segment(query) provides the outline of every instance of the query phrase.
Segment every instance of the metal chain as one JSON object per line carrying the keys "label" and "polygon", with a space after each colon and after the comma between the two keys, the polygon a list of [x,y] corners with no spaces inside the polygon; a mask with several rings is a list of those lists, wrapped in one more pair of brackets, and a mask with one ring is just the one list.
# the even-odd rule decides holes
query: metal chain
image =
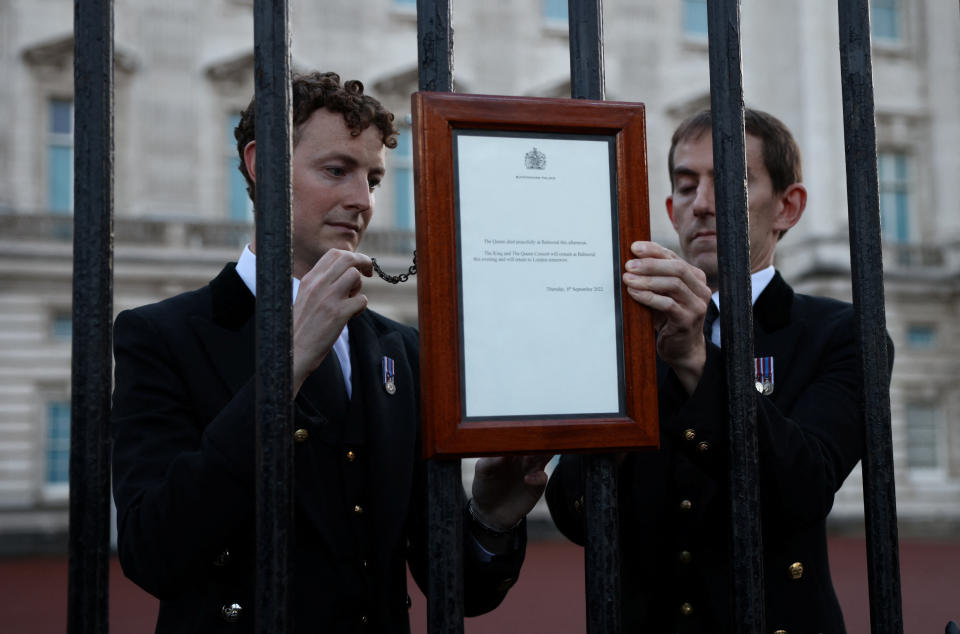
{"label": "metal chain", "polygon": [[416,249],[413,253],[413,262],[406,273],[402,273],[397,275],[390,275],[384,272],[379,266],[375,258],[371,258],[374,270],[382,279],[391,284],[396,284],[408,281],[410,276],[416,275],[417,271],[416,260]]}

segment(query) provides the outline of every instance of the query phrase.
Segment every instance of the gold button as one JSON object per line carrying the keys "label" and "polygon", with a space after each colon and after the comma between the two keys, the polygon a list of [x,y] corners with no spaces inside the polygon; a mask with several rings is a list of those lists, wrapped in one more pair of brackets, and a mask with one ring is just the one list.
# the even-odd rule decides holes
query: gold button
{"label": "gold button", "polygon": [[696,434],[694,430],[692,429],[686,429],[684,432],[684,438],[688,441],[692,441],[696,438]]}
{"label": "gold button", "polygon": [[679,561],[684,564],[689,564],[692,560],[692,554],[688,551],[681,551],[679,554]]}
{"label": "gold button", "polygon": [[300,443],[305,442],[309,437],[309,431],[303,428],[299,428],[294,433],[294,438],[296,442]]}
{"label": "gold button", "polygon": [[794,562],[788,567],[788,571],[789,575],[792,580],[798,580],[802,578],[804,570],[803,566],[801,562]]}
{"label": "gold button", "polygon": [[231,554],[229,550],[225,549],[217,556],[213,563],[215,567],[224,567],[229,563],[231,558]]}
{"label": "gold button", "polygon": [[361,559],[361,564],[362,568],[366,569],[369,568],[369,561],[365,559],[363,559],[362,561]]}
{"label": "gold button", "polygon": [[701,441],[697,446],[698,451],[701,453],[705,453],[709,450],[710,446],[708,445],[710,444],[705,441]]}
{"label": "gold button", "polygon": [[359,505],[355,505],[353,510],[355,514],[362,514],[363,510],[362,506]]}
{"label": "gold button", "polygon": [[574,500],[574,510],[579,513],[583,511],[584,502],[583,495]]}
{"label": "gold button", "polygon": [[680,610],[684,616],[688,616],[693,613],[693,606],[688,602],[686,602],[681,605]]}
{"label": "gold button", "polygon": [[366,625],[368,622],[368,618],[366,615],[362,615],[360,621],[362,625]]}
{"label": "gold button", "polygon": [[242,607],[236,603],[224,604],[221,608],[221,616],[225,621],[233,623],[239,621],[242,611]]}
{"label": "gold button", "polygon": [[687,499],[685,499],[681,501],[679,506],[681,511],[687,511],[691,510],[692,506],[692,502]]}
{"label": "gold button", "polygon": [[356,458],[356,453],[352,450],[348,450],[346,453],[346,459],[351,462],[353,462]]}
{"label": "gold button", "polygon": [[789,633],[785,630],[779,629],[774,632],[774,634],[787,634]]}

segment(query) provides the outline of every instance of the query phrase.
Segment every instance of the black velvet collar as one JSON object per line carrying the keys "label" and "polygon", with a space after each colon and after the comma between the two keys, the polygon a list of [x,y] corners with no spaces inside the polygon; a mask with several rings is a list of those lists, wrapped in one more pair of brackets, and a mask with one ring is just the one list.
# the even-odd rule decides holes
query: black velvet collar
{"label": "black velvet collar", "polygon": [[235,270],[236,263],[228,263],[216,278],[210,282],[212,305],[212,319],[219,326],[233,330],[240,330],[253,316],[255,308],[255,298]]}

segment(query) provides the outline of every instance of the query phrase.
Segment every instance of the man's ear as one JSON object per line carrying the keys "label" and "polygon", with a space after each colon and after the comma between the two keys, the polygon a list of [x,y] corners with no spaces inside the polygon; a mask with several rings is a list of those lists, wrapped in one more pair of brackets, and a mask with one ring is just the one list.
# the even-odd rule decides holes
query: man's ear
{"label": "man's ear", "polygon": [[782,233],[793,227],[800,219],[805,208],[807,197],[807,193],[805,187],[800,183],[794,183],[786,188],[780,195],[780,203],[779,208],[773,223],[773,229]]}
{"label": "man's ear", "polygon": [[673,207],[672,194],[667,196],[665,203],[666,208],[668,216],[675,230],[679,231],[678,225],[674,217]]}
{"label": "man's ear", "polygon": [[249,142],[244,148],[243,153],[243,157],[247,172],[252,182],[256,183],[256,155],[255,140]]}

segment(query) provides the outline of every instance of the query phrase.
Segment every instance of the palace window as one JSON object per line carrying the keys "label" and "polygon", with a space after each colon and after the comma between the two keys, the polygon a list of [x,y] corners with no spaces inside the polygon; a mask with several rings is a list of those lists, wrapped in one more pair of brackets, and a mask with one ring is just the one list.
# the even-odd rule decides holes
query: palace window
{"label": "palace window", "polygon": [[405,230],[414,230],[414,194],[412,132],[408,125],[401,125],[397,137],[397,146],[392,153],[392,170],[393,179],[395,228]]}
{"label": "palace window", "polygon": [[564,25],[568,23],[568,0],[542,0],[541,10],[544,21],[549,24]]}
{"label": "palace window", "polygon": [[683,10],[683,30],[686,35],[697,37],[706,37],[708,32],[707,5],[707,0],[683,0],[682,8]]}
{"label": "palace window", "polygon": [[939,452],[940,444],[937,409],[933,403],[915,403],[906,403],[907,467],[914,472],[934,472],[938,470],[941,464]]}
{"label": "palace window", "polygon": [[239,156],[237,152],[234,131],[240,120],[241,115],[238,111],[228,116],[227,127],[227,137],[225,145],[226,163],[227,203],[227,215],[230,220],[238,222],[253,222],[252,212],[253,204],[248,195],[246,181],[239,169]]}
{"label": "palace window", "polygon": [[71,403],[67,400],[47,401],[47,428],[45,458],[46,456],[46,485],[66,485],[69,481],[70,427]]}
{"label": "palace window", "polygon": [[74,121],[74,108],[72,100],[55,98],[48,101],[47,181],[47,206],[50,211],[60,213],[71,213],[73,209],[73,174],[74,164],[73,143]]}
{"label": "palace window", "polygon": [[876,39],[890,41],[897,41],[901,39],[901,9],[899,0],[870,0],[870,14],[871,36]]}
{"label": "palace window", "polygon": [[914,324],[907,327],[907,342],[910,347],[916,349],[930,349],[935,347],[936,343],[936,335],[934,326],[925,324]]}
{"label": "palace window", "polygon": [[898,152],[879,152],[878,158],[879,192],[882,229],[883,237],[887,242],[906,243],[911,240],[909,158],[906,154]]}

